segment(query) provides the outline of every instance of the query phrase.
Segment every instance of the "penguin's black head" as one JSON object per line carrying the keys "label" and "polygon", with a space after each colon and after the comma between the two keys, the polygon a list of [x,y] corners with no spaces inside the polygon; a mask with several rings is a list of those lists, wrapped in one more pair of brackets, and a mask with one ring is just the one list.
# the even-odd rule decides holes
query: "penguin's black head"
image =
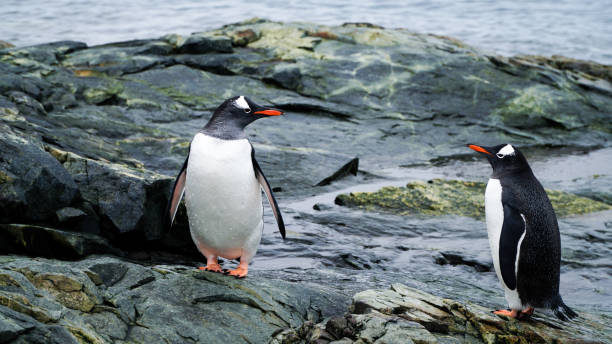
{"label": "penguin's black head", "polygon": [[223,117],[227,119],[232,119],[238,122],[243,122],[248,124],[257,119],[272,116],[282,115],[284,112],[271,108],[258,105],[247,97],[243,96],[238,96],[227,99],[214,112],[213,117]]}
{"label": "penguin's black head", "polygon": [[273,108],[258,105],[247,97],[243,96],[237,96],[225,100],[214,112],[210,120],[204,128],[205,131],[215,136],[226,138],[232,138],[238,136],[242,136],[242,130],[249,124],[258,119],[265,117],[283,115],[282,111]]}
{"label": "penguin's black head", "polygon": [[493,175],[503,175],[503,174],[519,172],[530,168],[523,154],[515,147],[510,144],[503,144],[491,147],[480,146],[471,144],[467,144],[469,148],[481,153],[486,156],[493,169]]}

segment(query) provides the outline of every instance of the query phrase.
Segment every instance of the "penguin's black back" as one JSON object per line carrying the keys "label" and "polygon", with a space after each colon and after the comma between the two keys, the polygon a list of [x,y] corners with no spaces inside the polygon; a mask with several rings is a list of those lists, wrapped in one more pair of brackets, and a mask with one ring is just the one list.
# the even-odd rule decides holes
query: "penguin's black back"
{"label": "penguin's black back", "polygon": [[517,291],[522,302],[534,307],[551,308],[558,307],[561,300],[559,292],[561,253],[560,236],[557,219],[554,210],[544,189],[531,170],[527,169],[520,172],[506,175],[500,178],[500,183],[502,187],[502,203],[510,205],[524,215],[527,224],[525,236],[521,244],[517,275]]}

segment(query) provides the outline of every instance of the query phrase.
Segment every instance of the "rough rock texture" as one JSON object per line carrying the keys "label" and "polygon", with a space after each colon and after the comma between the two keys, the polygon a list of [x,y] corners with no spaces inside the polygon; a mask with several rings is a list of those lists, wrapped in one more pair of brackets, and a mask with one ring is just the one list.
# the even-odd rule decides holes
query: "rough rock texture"
{"label": "rough rock texture", "polygon": [[[557,58],[546,59],[487,56],[456,40],[440,36],[417,34],[400,29],[387,30],[375,25],[348,24],[334,27],[309,24],[287,24],[255,19],[188,36],[167,35],[158,39],[128,41],[91,47],[79,42],[65,41],[29,47],[0,49],[0,161],[0,213],[3,223],[43,224],[74,231],[95,233],[126,246],[155,242],[163,238],[159,215],[165,203],[174,174],[181,165],[191,135],[206,122],[206,115],[227,97],[242,93],[262,103],[270,103],[291,113],[292,120],[280,120],[270,126],[255,126],[252,137],[264,168],[288,172],[271,174],[269,180],[291,196],[307,194],[313,185],[327,185],[331,174],[359,154],[360,167],[368,169],[391,164],[413,164],[442,159],[461,152],[465,141],[491,142],[518,141],[525,146],[575,146],[589,149],[610,145],[612,134],[609,118],[612,98],[608,68],[595,63]],[[28,161],[37,161],[38,169],[23,173]],[[69,207],[81,215],[66,217],[60,210]],[[307,136],[292,134],[300,128],[309,128]],[[338,144],[338,132],[348,144]]]}
{"label": "rough rock texture", "polygon": [[[331,26],[251,20],[187,36],[171,34],[155,39],[126,41],[90,47],[81,42],[63,41],[27,47],[0,46],[0,252],[76,260],[97,253],[113,254],[123,258],[93,257],[73,262],[16,257],[2,258],[0,266],[0,342],[28,343],[115,342],[210,342],[210,335],[225,343],[240,341],[264,342],[277,331],[311,320],[308,326],[337,335],[345,330],[342,319],[328,329],[316,324],[322,315],[338,315],[347,296],[368,286],[409,280],[481,302],[502,296],[492,291],[494,277],[482,224],[477,218],[433,216],[424,219],[363,212],[324,200],[333,191],[371,182],[390,185],[381,171],[391,168],[415,171],[421,166],[460,170],[474,159],[464,144],[512,142],[541,157],[566,155],[579,162],[581,169],[590,168],[592,160],[608,162],[612,138],[612,96],[608,66],[562,58],[489,56],[452,38],[387,29],[369,23]],[[165,236],[160,220],[174,177],[182,165],[191,138],[224,99],[241,94],[285,110],[288,116],[255,122],[247,131],[286,218],[288,240],[267,235],[275,220],[265,211],[266,232],[250,277],[246,282],[187,270],[182,266],[144,266],[126,261],[127,257],[157,263],[189,264],[192,253],[201,260],[189,238],[184,208],[179,208],[175,230]],[[563,261],[575,295],[588,297],[581,306],[604,318],[609,312],[609,303],[598,308],[609,277],[609,219],[585,218],[560,220],[565,227]],[[609,203],[611,175],[602,167],[603,172],[563,176],[559,189]],[[415,322],[393,322],[366,313],[359,322],[397,329],[389,333],[359,332],[364,341],[376,338],[391,342],[398,333],[426,334]],[[323,292],[309,283],[321,283],[345,298]],[[300,282],[293,284],[259,275],[265,268],[273,277]],[[474,252],[461,249],[467,244],[479,243]],[[318,196],[316,214],[309,213]],[[236,322],[249,325],[229,329]]]}
{"label": "rough rock texture", "polygon": [[381,344],[420,343],[559,343],[608,343],[612,337],[604,324],[594,322],[587,314],[581,314],[576,322],[587,322],[591,325],[589,333],[575,323],[561,322],[547,313],[538,312],[531,319],[520,321],[492,314],[491,310],[471,303],[441,298],[401,284],[393,284],[389,290],[367,290],[359,293],[354,296],[348,313],[343,316],[333,317],[325,322],[317,324],[308,322],[298,328],[286,330],[278,334],[271,342],[276,344],[311,343],[323,344],[328,343],[377,343]]}
{"label": "rough rock texture", "polygon": [[330,315],[339,313],[344,306],[343,299],[318,287],[255,277],[244,280],[198,270],[193,267],[174,265],[143,266],[115,258],[93,257],[81,261],[67,262],[11,256],[0,256],[0,343],[104,343],[235,343],[239,342],[264,343],[275,333],[289,327],[299,327],[305,320],[317,322]]}
{"label": "rough rock texture", "polygon": [[[375,192],[359,192],[337,195],[335,204],[357,207],[368,210],[374,210],[403,215],[419,214],[434,215],[452,214],[480,218],[484,218],[484,191],[486,187],[486,183],[451,180],[434,179],[426,182],[412,182],[403,187],[385,187]],[[610,205],[587,198],[564,192],[553,190],[547,190],[548,196],[558,217],[612,209]]]}

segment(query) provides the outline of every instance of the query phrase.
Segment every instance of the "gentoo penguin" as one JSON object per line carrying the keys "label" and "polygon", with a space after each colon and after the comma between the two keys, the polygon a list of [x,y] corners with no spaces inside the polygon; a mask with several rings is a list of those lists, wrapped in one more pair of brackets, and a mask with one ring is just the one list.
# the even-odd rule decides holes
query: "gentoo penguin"
{"label": "gentoo penguin", "polygon": [[493,169],[493,173],[487,184],[485,195],[485,206],[486,220],[489,242],[496,273],[505,291],[505,296],[510,308],[506,310],[498,310],[493,313],[518,318],[531,315],[535,307],[551,309],[561,321],[578,315],[563,303],[559,291],[561,253],[560,236],[556,216],[545,190],[536,178],[522,153],[515,147],[509,144],[504,144],[492,147],[479,146],[470,144],[468,147],[486,156]]}
{"label": "gentoo penguin", "polygon": [[[208,123],[196,134],[191,142],[188,155],[176,179],[166,211],[167,225],[171,227],[180,202],[184,194],[191,236],[198,249],[207,259],[207,267],[200,267],[201,270],[224,273],[241,278],[247,275],[249,262],[255,254],[261,239],[263,227],[261,189],[265,192],[276,219],[281,236],[285,238],[284,222],[270,186],[255,158],[255,152],[244,131],[245,127],[252,122],[263,117],[283,115],[282,111],[257,105],[247,97],[241,96],[227,99],[216,109]],[[218,256],[230,259],[240,259],[240,265],[234,270],[223,270],[218,263]]]}

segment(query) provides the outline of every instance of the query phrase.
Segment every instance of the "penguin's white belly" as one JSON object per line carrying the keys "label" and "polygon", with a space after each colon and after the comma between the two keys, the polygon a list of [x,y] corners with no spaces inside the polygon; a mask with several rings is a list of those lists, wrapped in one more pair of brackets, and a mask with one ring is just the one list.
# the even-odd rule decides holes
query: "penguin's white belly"
{"label": "penguin's white belly", "polygon": [[517,289],[512,290],[507,287],[502,278],[499,259],[499,246],[504,217],[504,213],[502,201],[502,187],[499,179],[492,179],[488,181],[485,194],[485,206],[486,222],[491,253],[496,273],[499,280],[504,288],[506,300],[511,308],[516,309],[524,309],[523,305],[518,294]]}
{"label": "penguin's white belly", "polygon": [[263,226],[263,211],[260,186],[255,176],[251,158],[251,146],[247,139],[235,140],[223,140],[198,133],[192,141],[186,175],[185,198],[192,239],[200,251],[206,256],[219,256],[230,259],[240,258],[250,260],[254,255],[260,242]]}

